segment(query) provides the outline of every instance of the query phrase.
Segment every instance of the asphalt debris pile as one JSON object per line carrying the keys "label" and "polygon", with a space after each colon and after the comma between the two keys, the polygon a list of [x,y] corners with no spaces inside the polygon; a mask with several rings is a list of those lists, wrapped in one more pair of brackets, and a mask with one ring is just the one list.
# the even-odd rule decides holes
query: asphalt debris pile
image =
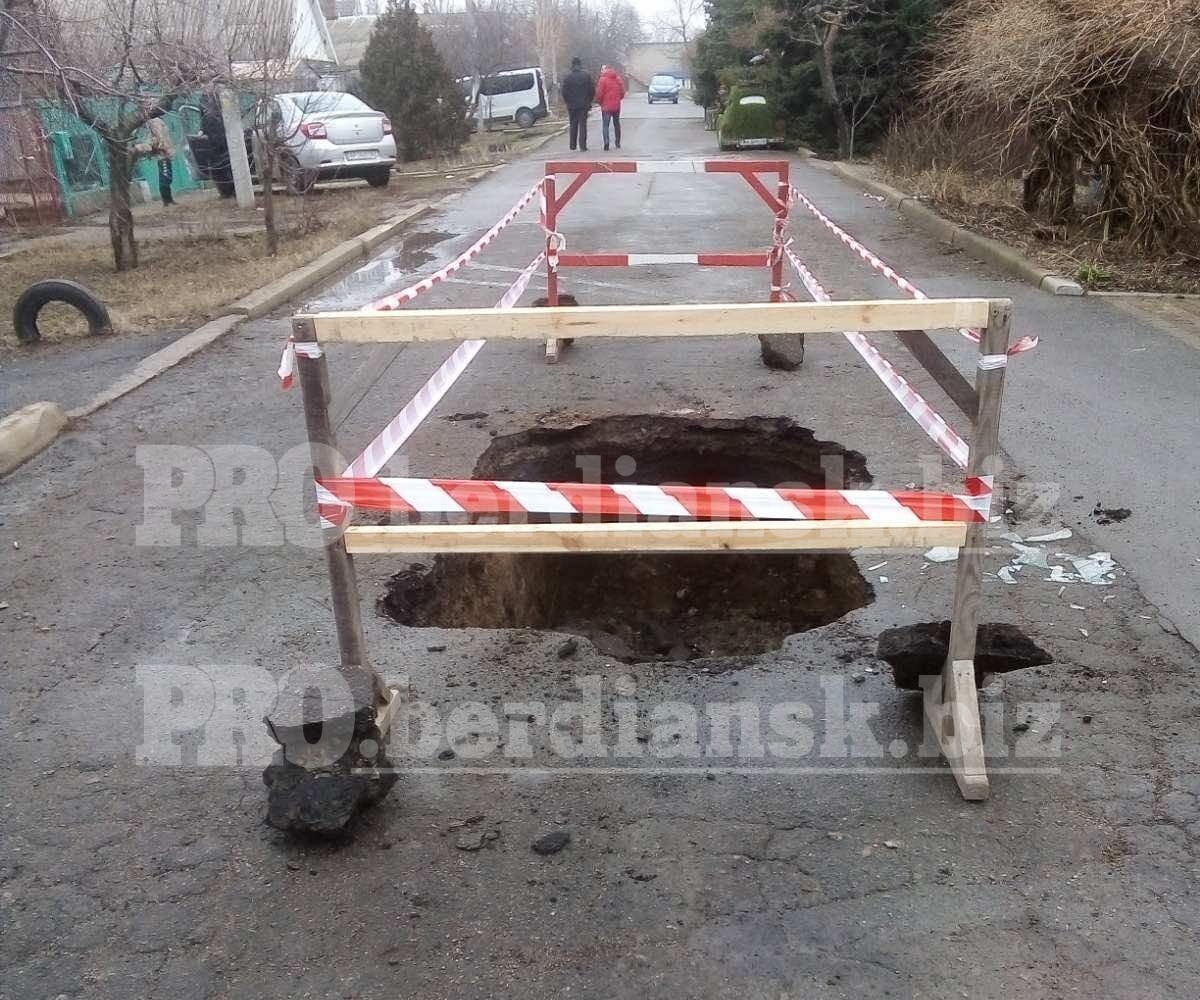
{"label": "asphalt debris pile", "polygon": [[[877,657],[891,665],[895,685],[902,690],[920,690],[919,677],[940,674],[949,652],[951,621],[944,620],[940,622],[926,622],[883,630],[878,639]],[[977,626],[975,663],[976,685],[982,687],[988,675],[1005,673],[1052,663],[1054,659],[1015,625],[997,623],[987,623]]]}

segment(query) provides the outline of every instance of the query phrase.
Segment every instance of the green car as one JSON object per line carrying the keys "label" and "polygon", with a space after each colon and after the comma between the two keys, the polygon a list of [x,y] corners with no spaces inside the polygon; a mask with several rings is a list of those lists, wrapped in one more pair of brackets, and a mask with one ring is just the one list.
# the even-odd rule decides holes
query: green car
{"label": "green car", "polygon": [[761,149],[784,146],[785,140],[780,134],[775,111],[765,95],[751,88],[736,87],[731,90],[725,109],[719,118],[717,131],[718,145],[721,150]]}

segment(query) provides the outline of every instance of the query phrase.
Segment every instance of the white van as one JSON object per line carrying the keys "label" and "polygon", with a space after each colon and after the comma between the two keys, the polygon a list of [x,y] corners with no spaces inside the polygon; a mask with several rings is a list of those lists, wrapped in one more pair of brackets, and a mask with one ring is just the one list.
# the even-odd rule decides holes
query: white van
{"label": "white van", "polygon": [[541,68],[532,67],[494,73],[478,81],[478,90],[472,77],[459,80],[473,108],[481,101],[481,110],[486,121],[512,121],[522,128],[528,128],[548,114],[544,76]]}

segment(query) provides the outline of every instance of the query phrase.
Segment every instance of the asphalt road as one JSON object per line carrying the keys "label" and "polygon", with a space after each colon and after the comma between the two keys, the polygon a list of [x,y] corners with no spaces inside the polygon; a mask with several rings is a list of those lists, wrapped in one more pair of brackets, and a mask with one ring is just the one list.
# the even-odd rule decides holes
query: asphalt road
{"label": "asphalt road", "polygon": [[[1012,364],[1004,431],[1012,512],[990,535],[983,618],[1018,623],[1056,658],[1052,666],[1014,673],[985,691],[993,799],[968,806],[944,768],[914,752],[922,733],[913,700],[894,689],[873,648],[881,628],[947,615],[954,569],[912,552],[853,553],[874,601],[762,654],[621,665],[586,642],[563,654],[564,634],[530,629],[403,629],[370,610],[403,560],[359,559],[367,642],[376,666],[446,718],[477,704],[533,717],[529,756],[483,755],[473,728],[424,753],[346,844],[297,843],[263,825],[261,696],[285,670],[336,656],[323,558],[295,517],[302,498],[253,456],[280,460],[304,441],[298,395],[279,392],[275,375],[288,312],[257,321],[92,417],[0,485],[0,676],[7,783],[0,801],[0,997],[594,997],[1191,998],[1200,993],[1196,868],[1200,828],[1197,652],[1160,620],[1158,607],[1184,624],[1196,509],[1188,491],[1195,413],[1183,404],[1194,348],[1102,301],[1059,301],[1003,279],[912,232],[890,212],[814,167],[795,165],[796,183],[935,294],[1011,295],[1019,331],[1042,334],[1042,348]],[[533,343],[490,343],[390,469],[465,476],[495,436],[616,414],[789,417],[860,454],[879,486],[921,480],[930,447],[838,337],[811,337],[803,370],[770,373],[745,338],[577,341],[558,366],[544,367]],[[770,237],[770,215],[739,179],[662,174],[595,178],[560,220],[571,250],[759,249]],[[312,295],[320,307],[355,306],[428,272],[477,238],[537,177],[542,159],[564,153],[562,141],[471,188],[369,264]],[[445,346],[414,344],[392,357],[347,344],[329,347],[334,401],[362,395],[337,428],[346,452],[369,439],[447,354]],[[768,281],[759,272],[658,267],[570,274],[563,287],[589,303],[764,300]],[[156,497],[184,486],[186,470],[149,487],[167,446],[183,471],[199,457],[226,469],[233,445],[251,471],[230,481],[275,485],[223,540],[221,510],[178,511],[179,544],[148,545]],[[1063,585],[1028,567],[1008,586],[996,574],[1015,555],[1005,530],[1025,537],[1067,524],[1075,533],[1046,554],[1114,551],[1124,569],[1109,586]],[[602,736],[620,735],[620,698],[654,722],[621,753],[564,760],[563,736],[537,714],[579,700],[587,676],[603,686]],[[524,216],[456,280],[429,293],[431,306],[490,305],[541,245],[535,216]],[[625,156],[709,156],[715,144],[690,107],[626,105]],[[795,247],[837,298],[891,293],[811,219],[795,217]],[[724,746],[711,719],[733,705],[800,726],[794,754],[757,755],[749,722]],[[1100,527],[1087,518],[1094,500],[1135,510],[1128,522]],[[571,834],[565,850],[543,857],[530,844],[551,831]],[[1150,475],[1143,470],[1174,441],[1182,447]],[[970,345],[943,338],[966,371]],[[708,723],[687,732],[688,708]],[[287,521],[289,545],[270,532]],[[486,584],[464,576],[468,597]]]}

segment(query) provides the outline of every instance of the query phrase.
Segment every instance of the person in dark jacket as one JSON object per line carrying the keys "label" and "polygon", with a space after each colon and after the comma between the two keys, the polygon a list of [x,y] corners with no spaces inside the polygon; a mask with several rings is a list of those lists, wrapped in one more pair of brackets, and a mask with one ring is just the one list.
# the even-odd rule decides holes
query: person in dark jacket
{"label": "person in dark jacket", "polygon": [[593,99],[595,87],[592,77],[583,71],[581,58],[572,59],[571,70],[563,80],[561,86],[561,95],[569,116],[569,141],[571,150],[587,151],[587,118]]}

